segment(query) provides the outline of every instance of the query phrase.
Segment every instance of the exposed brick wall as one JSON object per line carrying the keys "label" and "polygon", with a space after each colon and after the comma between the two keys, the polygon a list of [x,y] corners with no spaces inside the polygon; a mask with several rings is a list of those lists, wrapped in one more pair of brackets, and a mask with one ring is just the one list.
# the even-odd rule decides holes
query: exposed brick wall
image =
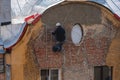
{"label": "exposed brick wall", "polygon": [[28,48],[29,51],[26,53],[26,63],[24,65],[24,80],[38,80],[39,78],[39,71],[38,64],[36,60],[36,58],[34,54],[34,53],[31,48]]}
{"label": "exposed brick wall", "polygon": [[[93,5],[81,3],[82,4],[76,3],[70,3],[72,4],[67,3],[69,4],[58,5],[47,10],[42,16],[42,20],[45,24],[46,25],[42,37],[41,35],[33,41],[34,49],[37,56],[37,58],[39,65],[39,69],[57,68],[61,68],[62,70],[62,80],[93,80],[94,78],[94,66],[101,66],[106,65],[106,58],[110,44],[116,33],[115,25],[106,18],[107,17],[103,15],[102,10],[98,7],[93,6]],[[52,48],[55,43],[54,39],[51,34],[51,33],[53,30],[55,23],[59,21],[63,25],[66,31],[66,40],[64,45],[63,46],[63,50],[60,52],[56,52],[56,53],[52,51]],[[83,38],[80,44],[80,46],[76,46],[72,43],[71,36],[71,30],[73,26],[76,22],[81,24],[83,28]],[[63,12],[62,14],[60,13]]]}
{"label": "exposed brick wall", "polygon": [[71,32],[71,28],[66,28],[70,26],[67,26],[65,27],[66,31],[67,34],[66,34],[67,38],[65,43],[63,46],[63,50],[60,52],[56,52],[56,53],[52,51],[52,48],[55,43],[54,39],[51,34],[52,28],[45,28],[42,37],[41,35],[33,41],[31,45],[35,47],[34,48],[37,58],[39,65],[39,69],[54,68],[62,68],[63,75],[63,79],[66,80],[71,80],[75,79],[77,80],[79,79],[86,80],[86,78],[90,78],[90,80],[93,80],[93,70],[94,66],[97,66],[106,65],[106,57],[111,41],[114,36],[112,35],[115,35],[116,29],[113,28],[112,31],[110,28],[114,26],[109,27],[107,24],[107,27],[103,25],[99,25],[85,26],[83,24],[83,38],[80,44],[80,46],[76,46],[72,43],[70,35],[67,35],[70,34]]}
{"label": "exposed brick wall", "polygon": [[[46,32],[44,32],[44,33],[41,37],[40,36],[38,40],[37,38],[34,42],[35,51],[38,59],[39,65],[41,68],[51,68],[55,67],[53,68],[61,67],[62,63],[62,55],[58,53],[53,53],[52,50],[52,45],[54,45],[54,42],[52,36],[48,31],[46,35]],[[46,36],[47,35],[49,36]]]}

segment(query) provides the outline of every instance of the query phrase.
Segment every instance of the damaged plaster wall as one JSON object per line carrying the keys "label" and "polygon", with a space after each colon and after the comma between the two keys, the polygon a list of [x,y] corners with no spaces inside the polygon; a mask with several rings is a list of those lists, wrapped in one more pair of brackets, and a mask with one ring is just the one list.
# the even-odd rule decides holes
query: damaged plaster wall
{"label": "damaged plaster wall", "polygon": [[113,66],[113,76],[114,74],[113,79],[116,80],[120,80],[120,76],[119,78],[120,72],[120,28],[118,28],[117,33],[114,39],[113,39],[109,49],[108,55],[109,54],[107,57],[107,64],[111,66]]}
{"label": "damaged plaster wall", "polygon": [[[27,46],[27,52],[25,53],[26,61],[25,65],[24,66],[24,72],[25,76],[24,74],[24,80],[41,80],[39,79],[40,77],[39,64],[37,58],[35,50],[34,41],[37,37],[38,39],[38,34],[39,36],[42,35],[43,31],[44,28],[40,25],[43,23],[39,24],[36,24],[36,27],[40,26],[38,27],[41,27],[35,30],[33,30],[33,31],[30,38],[28,43]],[[40,45],[39,43],[38,45]]]}
{"label": "damaged plaster wall", "polygon": [[[42,16],[42,21],[44,24],[44,32],[42,36],[37,36],[39,37],[34,40],[33,39],[33,44],[31,44],[35,46],[35,52],[37,56],[37,59],[39,64],[39,68],[42,69],[48,69],[55,68],[62,69],[62,79],[67,80],[79,80],[77,79],[88,80],[86,79],[94,80],[94,66],[102,66],[107,65],[106,60],[106,56],[107,58],[109,48],[113,38],[114,38],[117,32],[117,28],[118,26],[114,20],[117,20],[110,16],[112,15],[108,11],[110,18],[113,18],[113,19],[109,19],[109,18],[104,12],[105,10],[101,7],[96,6],[96,4],[83,3],[75,2],[65,2],[48,9],[48,10],[45,11]],[[55,23],[57,22],[59,22],[62,24],[66,31],[66,38],[67,36],[64,46],[63,44],[63,48],[62,52],[60,52],[54,53],[52,50],[53,45],[55,45],[55,42],[53,37],[51,34],[55,27]],[[83,29],[83,38],[80,44],[80,46],[76,46],[72,43],[71,36],[71,30],[73,26],[76,23],[80,23]]]}
{"label": "damaged plaster wall", "polygon": [[19,42],[19,43],[12,48],[11,59],[11,63],[12,67],[11,65],[12,80],[40,80],[40,76],[38,75],[40,75],[39,71],[38,67],[39,68],[37,61],[36,63],[36,58],[34,53],[33,52],[31,48],[33,47],[31,46],[29,46],[29,45],[31,38],[34,38],[38,35],[34,36],[32,35],[34,35],[40,31],[41,29],[41,25],[42,25],[41,21],[38,21],[37,23],[33,25],[32,24],[30,25],[25,26],[27,27],[27,31],[25,33],[23,37]]}
{"label": "damaged plaster wall", "polygon": [[[54,53],[52,50],[53,45],[55,45],[55,43],[54,39],[51,34],[49,28],[48,29],[44,29],[44,34],[41,36],[37,38],[33,41],[33,45],[35,46],[35,53],[36,53],[39,64],[39,68],[41,69],[45,69],[58,68],[62,69],[63,74],[62,78],[65,80],[69,80],[78,79],[86,80],[86,78],[91,78],[89,79],[93,80],[94,75],[93,72],[93,67],[95,66],[99,66],[106,65],[106,57],[111,41],[113,37],[114,36],[108,35],[112,33],[112,35],[115,34],[116,29],[111,30],[110,28],[102,25],[93,25],[93,27],[89,26],[84,26],[83,24],[83,29],[85,34],[86,33],[83,37],[82,41],[80,45],[81,46],[75,46],[72,42],[70,38],[70,37],[66,40],[64,46],[63,45],[63,50],[62,52]],[[70,28],[65,31],[69,34],[71,33],[71,32]],[[98,29],[98,27],[102,27]]]}

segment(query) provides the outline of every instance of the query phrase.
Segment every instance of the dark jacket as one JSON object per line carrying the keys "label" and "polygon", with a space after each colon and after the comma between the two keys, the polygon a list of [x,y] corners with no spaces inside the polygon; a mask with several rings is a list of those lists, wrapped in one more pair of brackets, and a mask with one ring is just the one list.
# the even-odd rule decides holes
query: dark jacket
{"label": "dark jacket", "polygon": [[58,26],[54,32],[51,34],[55,35],[56,40],[60,42],[64,42],[65,40],[65,30],[60,26]]}

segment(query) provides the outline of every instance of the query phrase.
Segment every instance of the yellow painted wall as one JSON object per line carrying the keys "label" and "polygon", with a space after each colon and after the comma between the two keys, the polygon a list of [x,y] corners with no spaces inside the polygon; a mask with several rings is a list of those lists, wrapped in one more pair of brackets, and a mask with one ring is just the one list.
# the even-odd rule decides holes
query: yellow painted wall
{"label": "yellow painted wall", "polygon": [[109,66],[113,66],[113,80],[120,80],[120,28],[119,28],[117,33],[114,39],[113,39],[110,47],[109,50],[107,57],[107,63]]}
{"label": "yellow painted wall", "polygon": [[[11,58],[11,66],[12,64],[11,69],[12,80],[31,80],[29,79],[24,78],[27,77],[25,75],[29,73],[27,71],[25,74],[24,70],[25,72],[24,68],[25,70],[25,64],[31,64],[31,61],[30,63],[27,59],[26,61],[27,57],[26,55],[28,51],[26,50],[28,50],[28,46],[27,45],[30,39],[32,34],[34,33],[34,34],[39,31],[40,31],[41,28],[42,30],[41,26],[42,24],[40,20],[39,22],[38,22],[34,25],[29,25],[26,32],[24,36],[18,44],[17,42],[17,46],[16,44],[12,49]],[[35,80],[39,80],[39,76],[38,78]],[[35,37],[34,35],[33,39]],[[29,65],[28,68],[30,67]],[[36,76],[31,76],[34,77]],[[33,72],[34,74],[34,71]]]}

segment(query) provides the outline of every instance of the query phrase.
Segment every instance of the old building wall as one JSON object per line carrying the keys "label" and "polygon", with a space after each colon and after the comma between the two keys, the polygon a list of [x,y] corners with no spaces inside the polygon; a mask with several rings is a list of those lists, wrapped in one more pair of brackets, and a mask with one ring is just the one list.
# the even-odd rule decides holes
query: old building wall
{"label": "old building wall", "polygon": [[113,71],[113,73],[114,77],[113,75],[114,80],[120,80],[120,76],[119,78],[120,72],[120,28],[116,31],[118,31],[114,39],[113,39],[111,44],[109,50],[107,58],[107,64],[111,66],[114,66]]}
{"label": "old building wall", "polygon": [[[82,2],[70,2],[72,3],[68,2],[66,2],[64,3],[59,5],[53,6],[54,7],[47,9],[49,10],[46,10],[42,16],[42,22],[43,22],[47,25],[49,25],[49,27],[54,27],[55,23],[58,21],[65,26],[65,24],[69,24],[67,23],[74,25],[72,24],[78,23],[88,25],[96,24],[100,24],[102,22],[101,17],[102,16],[101,11],[99,7],[94,7],[93,5]],[[50,22],[51,21],[53,22]]]}
{"label": "old building wall", "polygon": [[[84,34],[82,41],[80,44],[80,46],[75,46],[72,42],[70,38],[70,35],[69,37],[65,42],[64,47],[63,45],[63,50],[60,52],[56,52],[56,53],[52,51],[52,48],[55,43],[55,42],[49,30],[45,31],[43,35],[40,37],[34,40],[33,45],[34,43],[35,49],[35,53],[36,53],[40,68],[41,69],[59,68],[63,70],[63,76],[64,80],[68,80],[79,79],[86,80],[87,76],[92,78],[91,79],[93,80],[93,72],[94,66],[99,66],[106,65],[106,57],[111,41],[112,37],[108,34],[114,34],[114,30],[110,30],[109,28],[102,25],[96,25],[92,26],[83,26]],[[69,28],[67,29],[66,30],[67,34],[70,34],[71,29]]]}
{"label": "old building wall", "polygon": [[24,72],[23,70],[24,74],[24,80],[40,80],[40,74],[38,62],[36,56],[34,49],[34,45],[33,44],[35,43],[31,44],[32,43],[32,39],[33,41],[38,35],[42,35],[40,34],[42,33],[44,28],[41,26],[43,24],[39,22],[40,23],[38,23],[33,27],[37,27],[34,29],[30,29],[32,30],[31,37],[29,39],[27,46],[27,52],[25,53],[26,61],[24,65]]}
{"label": "old building wall", "polygon": [[[119,23],[113,18],[112,14],[108,13],[111,15],[106,15],[107,11],[104,10],[99,7],[95,7],[95,5],[88,4],[83,2],[84,3],[76,3],[76,2],[72,4],[67,3],[63,3],[59,5],[49,9],[45,11],[42,16],[42,22],[44,23],[43,27],[41,24],[43,23],[39,22],[34,25],[29,25],[27,30],[24,36],[20,42],[15,46],[13,47],[11,55],[12,80],[39,80],[40,78],[40,70],[43,69],[51,69],[55,68],[61,69],[62,75],[61,73],[62,80],[80,80],[78,79],[84,80],[91,79],[89,80],[94,80],[94,66],[100,66],[107,65],[111,66],[115,67],[114,69],[114,78],[113,80],[119,79],[119,77],[115,79],[117,72],[119,75],[119,67],[119,62],[115,63],[111,63],[111,53],[108,57],[108,51],[111,43],[115,36],[117,32],[116,24]],[[53,52],[52,49],[53,45],[55,45],[55,41],[51,33],[54,30],[56,21],[57,22],[63,23],[62,24],[66,31],[66,40],[63,46],[63,48],[61,52]],[[83,36],[82,41],[81,41],[79,46],[75,46],[72,41],[71,38],[71,32],[72,28],[75,23],[80,23],[82,27],[83,31]],[[109,19],[109,17],[111,18],[113,19]],[[107,57],[108,59],[105,58]],[[106,62],[107,59],[107,64]]]}
{"label": "old building wall", "polygon": [[[11,57],[11,66],[12,64],[11,69],[12,80],[39,80],[40,76],[39,77],[39,72],[37,64],[35,61],[34,56],[34,54],[30,53],[29,52],[30,48],[31,49],[27,44],[28,44],[31,37],[31,35],[35,34],[35,33],[40,31],[42,23],[40,22],[42,21],[38,21],[36,24],[32,25],[32,24],[25,27],[27,27],[27,31],[25,33],[23,37],[19,43],[12,48]],[[35,37],[34,35],[33,38]]]}
{"label": "old building wall", "polygon": [[[37,56],[37,61],[38,59],[40,69],[46,69],[57,68],[62,69],[62,80],[78,80],[80,79],[85,80],[88,78],[91,80],[95,79],[94,78],[94,66],[100,66],[109,65],[107,64],[106,63],[106,56],[107,58],[109,48],[113,38],[115,37],[117,31],[116,27],[119,25],[116,25],[117,21],[110,12],[106,10],[99,7],[95,7],[94,5],[83,3],[75,3],[71,4],[67,3],[62,3],[62,4],[55,6],[45,11],[42,16],[42,21],[44,24],[44,28],[45,26],[44,32],[42,36],[40,36],[33,41],[35,48],[35,52]],[[51,34],[55,27],[55,23],[57,22],[60,22],[65,29],[66,31],[66,37],[67,37],[64,45],[63,46],[63,50],[60,52],[54,53],[52,50],[52,48],[55,43],[53,36]],[[80,46],[76,46],[72,43],[71,36],[71,30],[73,26],[76,23],[80,23],[83,29],[83,36]],[[105,14],[109,12],[109,16]],[[114,21],[115,19],[116,21],[116,22]]]}

